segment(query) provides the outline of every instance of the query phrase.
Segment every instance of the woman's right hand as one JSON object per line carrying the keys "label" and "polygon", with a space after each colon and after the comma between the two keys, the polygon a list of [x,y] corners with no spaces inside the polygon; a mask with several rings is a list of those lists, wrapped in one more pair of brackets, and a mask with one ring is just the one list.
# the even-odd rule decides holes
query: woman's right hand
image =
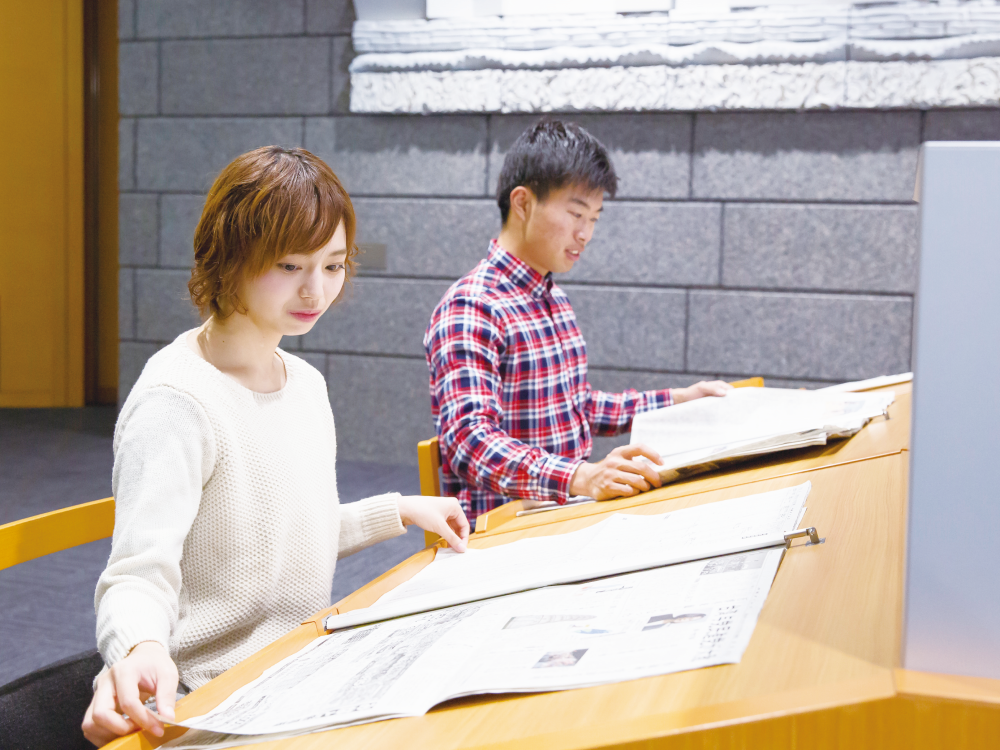
{"label": "woman's right hand", "polygon": [[156,695],[157,713],[169,720],[173,720],[178,678],[176,666],[162,645],[154,641],[147,641],[135,645],[126,657],[98,676],[95,692],[82,724],[83,733],[88,740],[99,747],[120,736],[142,729],[157,737],[163,736],[164,726],[143,704],[148,697]]}

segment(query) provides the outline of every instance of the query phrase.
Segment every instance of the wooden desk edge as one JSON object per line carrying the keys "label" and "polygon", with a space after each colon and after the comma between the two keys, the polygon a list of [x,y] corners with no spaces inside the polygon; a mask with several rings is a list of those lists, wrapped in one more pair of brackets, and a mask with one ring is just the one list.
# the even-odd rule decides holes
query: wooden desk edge
{"label": "wooden desk edge", "polygon": [[902,669],[895,669],[894,676],[897,693],[901,695],[937,698],[967,703],[1000,705],[1000,679],[925,672]]}

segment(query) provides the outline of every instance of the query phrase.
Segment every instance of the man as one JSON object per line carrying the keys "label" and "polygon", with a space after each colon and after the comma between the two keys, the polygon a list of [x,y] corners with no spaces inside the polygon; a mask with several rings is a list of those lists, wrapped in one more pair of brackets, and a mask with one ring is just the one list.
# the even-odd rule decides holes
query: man
{"label": "man", "polygon": [[601,462],[589,463],[593,435],[615,435],[629,430],[634,414],[705,396],[722,396],[730,386],[721,382],[702,382],[687,388],[613,394],[596,391],[588,384],[586,348],[567,295],[553,282],[552,273],[567,273],[581,256],[602,210],[604,194],[614,197],[618,181],[606,149],[596,138],[574,124],[544,119],[521,134],[506,157],[499,177],[498,200],[502,221],[501,235],[490,243],[488,257],[450,288],[433,313],[424,340],[429,369],[432,406],[442,457],[443,495],[455,495],[472,518],[512,499],[564,501],[573,494],[601,499],[632,495],[660,485],[658,475],[644,459],[659,463],[659,456],[645,445],[617,448]]}

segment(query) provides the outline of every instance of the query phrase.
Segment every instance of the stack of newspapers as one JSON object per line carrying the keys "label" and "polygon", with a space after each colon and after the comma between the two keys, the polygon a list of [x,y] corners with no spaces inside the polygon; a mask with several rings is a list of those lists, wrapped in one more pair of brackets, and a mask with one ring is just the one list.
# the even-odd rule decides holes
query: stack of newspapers
{"label": "stack of newspapers", "polygon": [[179,722],[190,730],[166,746],[174,748],[220,748],[400,717],[421,715],[445,700],[486,693],[551,691],[592,686],[741,661],[783,556],[787,534],[798,529],[811,485],[807,482],[794,487],[652,515],[614,513],[588,527],[570,533],[529,538],[459,554],[440,549],[432,563],[367,608],[332,615],[323,622],[330,632],[268,669],[208,713]]}
{"label": "stack of newspapers", "polygon": [[823,444],[832,439],[848,437],[856,433],[871,419],[885,415],[894,398],[893,392],[860,393],[829,390],[812,391],[769,388],[741,388],[732,390],[724,397],[699,399],[637,415],[633,421],[630,444],[645,444],[660,454],[662,462],[657,468],[662,482],[668,482],[717,468],[724,464],[764,454]]}

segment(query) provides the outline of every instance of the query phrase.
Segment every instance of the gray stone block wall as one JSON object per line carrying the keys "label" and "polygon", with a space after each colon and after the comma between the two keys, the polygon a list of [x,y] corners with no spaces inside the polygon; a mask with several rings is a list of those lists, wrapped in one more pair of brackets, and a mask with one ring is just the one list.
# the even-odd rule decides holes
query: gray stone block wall
{"label": "gray stone block wall", "polygon": [[[415,464],[415,442],[433,433],[421,339],[429,313],[447,286],[481,259],[500,225],[493,195],[502,159],[515,138],[535,118],[520,116],[352,116],[348,110],[351,0],[121,0],[119,7],[121,48],[120,103],[120,401],[124,399],[150,354],[199,320],[185,294],[193,236],[208,186],[225,163],[246,150],[273,143],[310,148],[329,162],[354,197],[361,243],[386,246],[385,268],[364,269],[344,298],[307,336],[282,343],[326,375],[343,458]],[[919,143],[929,139],[1000,139],[1000,112],[995,110],[878,112],[602,114],[567,115],[605,140],[621,176],[619,198],[609,203],[579,266],[561,281],[573,301],[590,348],[592,385],[605,390],[685,386],[698,380],[762,375],[774,386],[807,387],[909,369],[918,215],[912,199]],[[599,438],[596,457],[628,438]]]}

